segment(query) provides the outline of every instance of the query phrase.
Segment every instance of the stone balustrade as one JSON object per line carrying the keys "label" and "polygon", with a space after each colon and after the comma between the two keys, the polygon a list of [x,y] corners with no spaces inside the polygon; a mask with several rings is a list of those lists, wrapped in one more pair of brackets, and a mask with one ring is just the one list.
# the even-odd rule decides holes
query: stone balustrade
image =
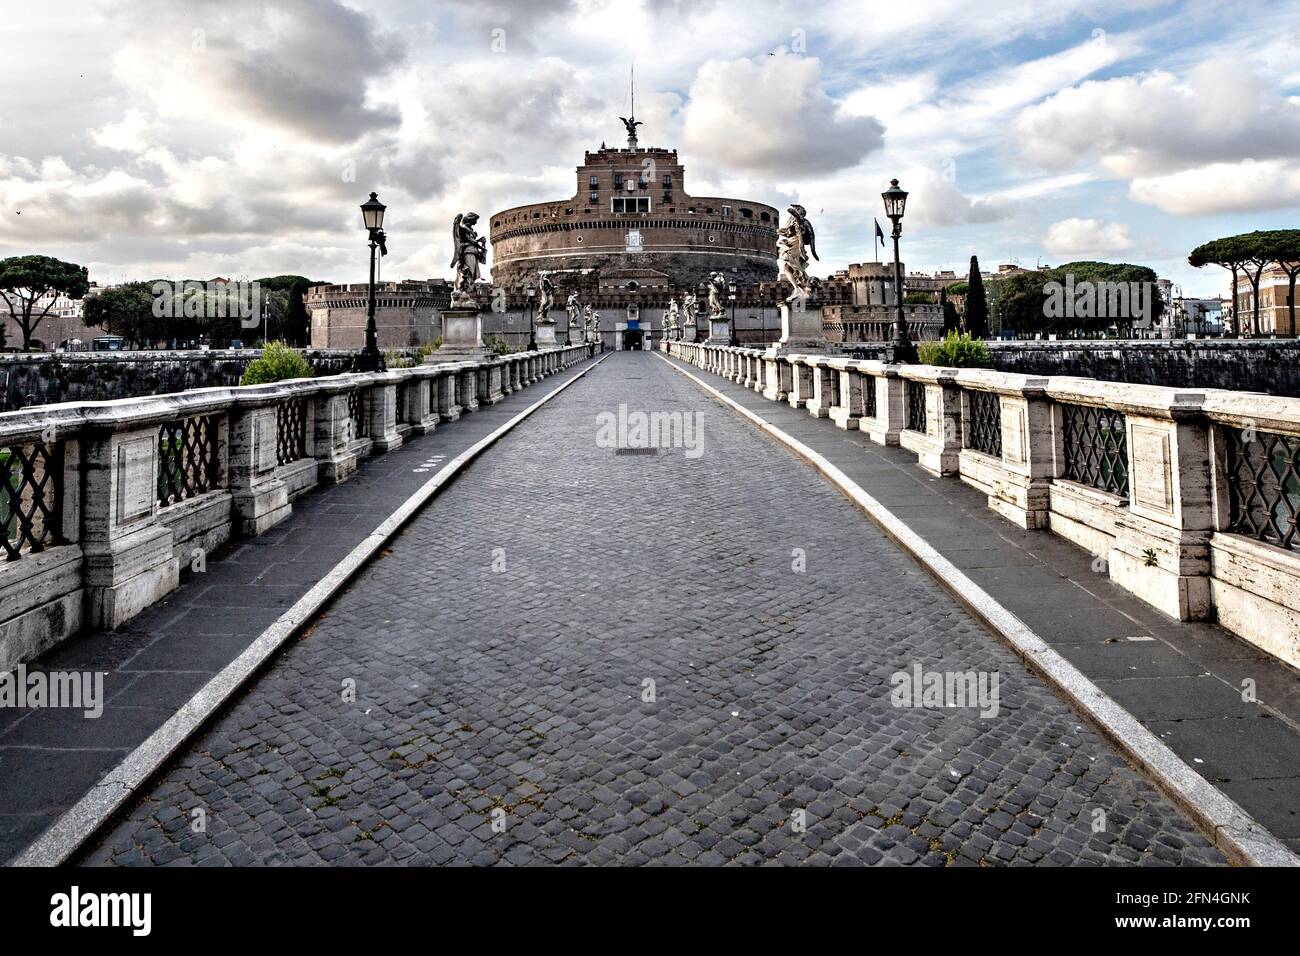
{"label": "stone balustrade", "polygon": [[986,494],[989,507],[1021,528],[1049,530],[1090,551],[1113,582],[1178,620],[1215,620],[1251,643],[1294,666],[1300,666],[1300,399],[1213,389],[1188,390],[1061,376],[1040,377],[986,370],[941,368],[680,342],[670,342],[664,351],[703,369],[721,369],[724,376],[845,429],[860,429],[873,441],[914,452],[919,466],[932,475],[958,478]]}
{"label": "stone balustrade", "polygon": [[294,500],[316,486],[345,480],[366,456],[394,450],[405,440],[511,394],[592,354],[589,345],[359,374],[342,374],[263,385],[213,388],[114,401],[49,405],[0,415],[0,458],[9,471],[0,499],[6,561],[0,568],[0,670],[14,669],[84,627],[116,627],[177,587],[183,575],[229,539],[260,534],[291,515]]}

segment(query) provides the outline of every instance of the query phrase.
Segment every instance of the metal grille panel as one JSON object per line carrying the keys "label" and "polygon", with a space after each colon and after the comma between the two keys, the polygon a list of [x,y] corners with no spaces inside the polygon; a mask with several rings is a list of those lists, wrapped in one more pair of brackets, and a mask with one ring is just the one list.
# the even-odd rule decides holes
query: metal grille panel
{"label": "metal grille panel", "polygon": [[3,470],[4,484],[3,494],[0,498],[0,517],[7,532],[4,541],[5,557],[8,561],[18,560],[25,552],[40,552],[48,546],[65,543],[62,533],[62,491],[64,464],[64,445],[60,442],[48,443],[37,441],[32,443],[0,447],[0,466]]}
{"label": "metal grille panel", "polygon": [[1002,457],[1002,443],[1000,398],[996,393],[966,390],[970,417],[966,447],[997,458]]}
{"label": "metal grille panel", "polygon": [[163,424],[159,430],[158,503],[165,507],[213,490],[216,481],[218,416],[196,416]]}
{"label": "metal grille panel", "polygon": [[1065,465],[1065,478],[1107,492],[1127,498],[1129,494],[1129,484],[1126,431],[1126,416],[1119,412],[1092,406],[1062,404]]}
{"label": "metal grille panel", "polygon": [[1300,437],[1283,435],[1254,430],[1224,429],[1227,452],[1227,480],[1230,503],[1230,532],[1245,535],[1286,549],[1297,550],[1297,516],[1300,512]]}
{"label": "metal grille panel", "polygon": [[283,465],[306,458],[307,437],[308,403],[306,397],[285,402],[277,406],[277,464]]}
{"label": "metal grille panel", "polygon": [[[404,424],[408,424],[407,407],[408,383],[404,381],[399,383],[395,387],[395,419],[397,423]],[[508,370],[503,370],[505,375],[509,374]]]}
{"label": "metal grille panel", "polygon": [[924,433],[927,429],[926,398],[926,388],[924,383],[908,380],[906,389],[907,409],[906,429]]}
{"label": "metal grille panel", "polygon": [[863,393],[864,417],[877,418],[877,377],[870,375],[863,375]]}
{"label": "metal grille panel", "polygon": [[369,436],[369,417],[367,413],[368,404],[367,397],[362,389],[357,389],[348,393],[347,401],[349,417],[353,425],[353,435],[358,438]]}

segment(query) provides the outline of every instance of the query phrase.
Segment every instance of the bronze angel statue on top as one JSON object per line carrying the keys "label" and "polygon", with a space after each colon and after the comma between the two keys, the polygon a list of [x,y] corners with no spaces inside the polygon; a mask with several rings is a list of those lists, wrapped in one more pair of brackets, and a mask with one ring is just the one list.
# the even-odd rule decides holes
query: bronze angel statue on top
{"label": "bronze angel statue on top", "polygon": [[486,237],[479,237],[474,227],[480,217],[475,213],[457,214],[453,222],[453,256],[450,264],[455,271],[451,303],[452,307],[476,307],[475,284],[481,279],[481,269],[487,258],[486,247]]}
{"label": "bronze angel statue on top", "polygon": [[788,208],[789,220],[778,232],[778,254],[780,262],[780,277],[790,282],[794,290],[786,301],[805,300],[811,296],[814,284],[807,271],[810,252],[812,258],[819,261],[815,247],[815,233],[803,206],[795,204]]}
{"label": "bronze angel statue on top", "polygon": [[628,142],[629,148],[635,149],[637,145],[637,136],[636,127],[645,123],[634,118],[623,117],[619,117],[620,121],[624,124],[628,137]]}

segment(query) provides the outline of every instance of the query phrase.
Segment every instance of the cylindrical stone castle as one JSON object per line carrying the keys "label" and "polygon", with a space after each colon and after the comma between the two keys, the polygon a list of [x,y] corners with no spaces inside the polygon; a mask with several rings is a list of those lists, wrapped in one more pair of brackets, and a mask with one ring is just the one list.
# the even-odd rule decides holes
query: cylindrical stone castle
{"label": "cylindrical stone castle", "polygon": [[519,206],[493,214],[490,219],[492,281],[495,286],[520,287],[542,272],[598,270],[605,278],[624,270],[649,271],[664,274],[674,288],[694,288],[716,270],[743,286],[777,279],[776,245],[779,211],[765,204],[741,199],[690,196],[685,189],[684,170],[675,151],[659,148],[603,148],[585,154],[584,163],[577,168],[577,191],[570,199]]}

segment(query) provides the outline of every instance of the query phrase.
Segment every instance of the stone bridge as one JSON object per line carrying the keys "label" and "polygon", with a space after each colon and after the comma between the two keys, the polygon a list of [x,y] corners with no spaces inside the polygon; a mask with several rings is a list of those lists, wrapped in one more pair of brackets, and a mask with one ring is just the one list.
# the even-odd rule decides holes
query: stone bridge
{"label": "stone bridge", "polygon": [[1300,400],[673,343],[664,352],[595,354],[587,346],[369,373],[0,414],[0,440],[8,465],[6,562],[0,579],[0,786],[0,857],[19,864],[474,863],[1082,864],[1293,864],[1300,845],[1300,605],[1295,534]]}

